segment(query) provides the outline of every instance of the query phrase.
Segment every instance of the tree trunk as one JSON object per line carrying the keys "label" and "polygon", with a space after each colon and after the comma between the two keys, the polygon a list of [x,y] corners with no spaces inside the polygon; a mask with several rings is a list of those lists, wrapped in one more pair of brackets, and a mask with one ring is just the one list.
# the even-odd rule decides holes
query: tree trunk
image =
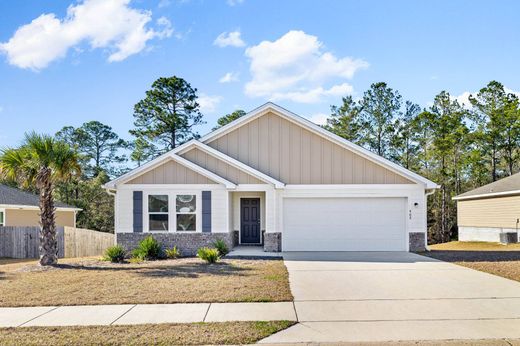
{"label": "tree trunk", "polygon": [[49,167],[42,167],[38,173],[37,178],[37,186],[39,190],[39,197],[40,219],[41,226],[40,233],[40,265],[45,266],[57,264],[58,259],[57,252],[58,252],[55,221],[55,211],[52,193],[51,170]]}

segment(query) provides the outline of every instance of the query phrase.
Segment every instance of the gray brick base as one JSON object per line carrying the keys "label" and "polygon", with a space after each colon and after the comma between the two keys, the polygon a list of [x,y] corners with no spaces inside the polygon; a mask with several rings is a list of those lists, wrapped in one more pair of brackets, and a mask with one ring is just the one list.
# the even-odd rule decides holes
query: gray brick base
{"label": "gray brick base", "polygon": [[421,252],[426,250],[425,247],[425,233],[419,232],[412,232],[414,233],[409,233],[409,251],[412,252]]}
{"label": "gray brick base", "polygon": [[129,251],[133,250],[138,246],[139,242],[148,236],[151,235],[162,244],[164,248],[172,248],[173,246],[177,246],[183,256],[192,256],[196,255],[197,249],[206,246],[211,246],[217,239],[221,239],[227,243],[229,249],[233,248],[233,233],[116,233],[116,242],[124,247]]}
{"label": "gray brick base", "polygon": [[282,234],[279,232],[271,233],[265,232],[264,235],[264,251],[267,252],[281,252],[282,244],[281,245],[282,239]]}

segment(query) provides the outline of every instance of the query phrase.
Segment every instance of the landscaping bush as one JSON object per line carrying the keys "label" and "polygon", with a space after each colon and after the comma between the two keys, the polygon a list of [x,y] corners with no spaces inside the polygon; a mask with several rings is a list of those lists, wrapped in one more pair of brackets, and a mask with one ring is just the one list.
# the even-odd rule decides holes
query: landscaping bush
{"label": "landscaping bush", "polygon": [[227,244],[221,239],[217,239],[213,244],[214,247],[218,250],[220,258],[221,257],[222,257],[229,253],[229,250]]}
{"label": "landscaping bush", "polygon": [[109,261],[115,263],[120,263],[124,261],[126,254],[126,250],[120,245],[116,245],[110,247],[105,250],[104,259],[104,260]]}
{"label": "landscaping bush", "polygon": [[162,258],[164,255],[162,245],[154,238],[150,235],[144,239],[140,242],[138,247],[132,252],[133,256],[142,260],[154,260]]}
{"label": "landscaping bush", "polygon": [[210,264],[215,263],[220,259],[219,252],[218,250],[214,248],[203,247],[198,249],[197,254],[198,257],[203,260]]}
{"label": "landscaping bush", "polygon": [[170,249],[166,249],[165,252],[166,257],[170,259],[175,259],[182,256],[181,255],[180,249],[179,251],[177,247],[178,246],[174,246],[174,247]]}

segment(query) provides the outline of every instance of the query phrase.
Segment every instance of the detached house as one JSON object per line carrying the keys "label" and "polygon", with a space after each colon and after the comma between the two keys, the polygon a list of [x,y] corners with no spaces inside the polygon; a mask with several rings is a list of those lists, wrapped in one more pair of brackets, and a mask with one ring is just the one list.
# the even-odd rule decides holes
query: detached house
{"label": "detached house", "polygon": [[176,245],[186,254],[193,254],[198,247],[211,244],[215,239],[224,239],[230,246],[243,244],[263,246],[265,251],[418,251],[426,247],[426,195],[438,188],[435,183],[331,133],[309,121],[272,103],[267,103],[225,126],[197,140],[192,140],[106,184],[106,188],[115,193],[115,227],[117,242],[128,248],[134,248],[141,239],[151,234],[168,246]]}

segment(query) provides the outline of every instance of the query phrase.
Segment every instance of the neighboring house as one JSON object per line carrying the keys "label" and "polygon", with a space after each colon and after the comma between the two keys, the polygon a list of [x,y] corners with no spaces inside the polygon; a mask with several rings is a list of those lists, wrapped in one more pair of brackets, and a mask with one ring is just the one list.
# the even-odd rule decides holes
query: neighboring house
{"label": "neighboring house", "polygon": [[331,133],[311,122],[272,103],[268,103],[197,140],[192,140],[104,185],[110,191],[115,193],[115,229],[117,242],[128,248],[134,248],[140,240],[151,234],[167,246],[177,245],[184,254],[193,254],[198,247],[211,244],[215,239],[224,239],[230,246],[242,244],[263,246],[265,251],[412,251],[425,249],[426,243],[426,195],[438,187],[435,183]]}
{"label": "neighboring house", "polygon": [[513,175],[464,193],[453,198],[457,203],[457,218],[459,241],[476,241],[509,242],[514,238],[515,243],[518,239],[517,235],[520,219],[520,172]]}
{"label": "neighboring house", "polygon": [[[40,217],[39,214],[39,196],[14,188],[4,185],[0,185],[0,226],[39,226]],[[59,202],[55,203],[56,211],[56,226],[66,226],[75,227],[76,219],[76,214],[80,209]]]}

